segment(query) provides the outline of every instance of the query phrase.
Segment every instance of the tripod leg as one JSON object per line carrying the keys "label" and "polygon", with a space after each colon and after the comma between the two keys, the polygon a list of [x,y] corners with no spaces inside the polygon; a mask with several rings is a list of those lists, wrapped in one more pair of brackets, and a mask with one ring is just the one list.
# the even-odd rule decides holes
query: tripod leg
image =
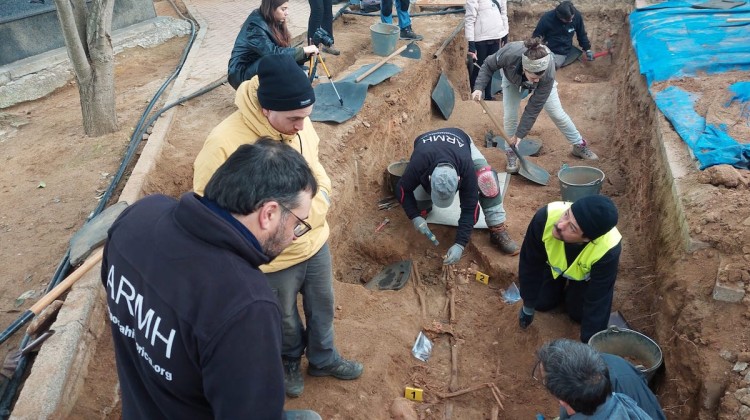
{"label": "tripod leg", "polygon": [[341,106],[343,106],[343,100],[335,86],[330,73],[324,60],[320,56],[320,61],[327,76],[337,96]]}

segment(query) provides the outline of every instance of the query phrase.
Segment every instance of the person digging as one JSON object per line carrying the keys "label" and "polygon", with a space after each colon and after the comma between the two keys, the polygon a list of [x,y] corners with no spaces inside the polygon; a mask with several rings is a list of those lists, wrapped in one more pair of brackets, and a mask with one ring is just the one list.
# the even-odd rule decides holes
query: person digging
{"label": "person digging", "polygon": [[406,214],[412,221],[416,229],[437,244],[437,240],[428,227],[425,218],[434,205],[443,209],[451,206],[458,191],[461,209],[455,241],[448,251],[443,263],[447,265],[458,263],[479,215],[479,205],[482,209],[490,232],[490,242],[502,252],[509,255],[517,255],[520,247],[509,236],[506,225],[506,213],[504,208],[497,174],[474,144],[470,136],[458,128],[446,128],[423,133],[414,140],[414,149],[403,175],[396,186],[396,195]]}

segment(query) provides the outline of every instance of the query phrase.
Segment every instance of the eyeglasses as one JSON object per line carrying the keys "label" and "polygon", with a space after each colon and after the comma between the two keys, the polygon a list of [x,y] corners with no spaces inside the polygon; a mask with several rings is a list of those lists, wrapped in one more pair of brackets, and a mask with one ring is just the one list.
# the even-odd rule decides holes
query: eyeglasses
{"label": "eyeglasses", "polygon": [[545,72],[547,70],[541,70],[543,71],[533,72],[532,73],[537,76],[542,76]]}
{"label": "eyeglasses", "polygon": [[301,219],[289,209],[281,203],[278,203],[280,207],[293,216],[297,219],[298,223],[294,226],[293,234],[298,238],[309,232],[313,228],[310,224],[305,221]]}
{"label": "eyeglasses", "polygon": [[532,370],[531,375],[534,380],[543,384],[544,385],[546,385],[546,381],[542,374],[542,371],[540,370],[541,364],[541,360],[537,360]]}

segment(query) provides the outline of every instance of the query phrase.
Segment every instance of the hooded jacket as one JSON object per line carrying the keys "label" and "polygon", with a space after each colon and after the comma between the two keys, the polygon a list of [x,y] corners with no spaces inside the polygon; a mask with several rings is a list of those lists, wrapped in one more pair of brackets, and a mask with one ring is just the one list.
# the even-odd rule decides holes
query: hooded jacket
{"label": "hooded jacket", "polygon": [[560,420],[564,420],[568,419],[573,420],[649,420],[653,419],[639,407],[633,399],[623,394],[613,392],[602,405],[601,404],[592,415],[587,415],[580,413],[576,413],[572,415],[568,415],[564,408],[560,408]]}
{"label": "hooded jacket", "polygon": [[492,78],[492,74],[498,70],[502,70],[504,77],[518,90],[529,89],[532,93],[525,107],[515,134],[519,138],[525,138],[533,126],[539,114],[543,108],[555,84],[555,66],[554,59],[550,60],[547,69],[538,82],[531,85],[525,78],[522,65],[522,54],[528,50],[522,41],[508,43],[494,54],[486,58],[480,70],[473,89],[483,91]]}
{"label": "hooded jacket", "polygon": [[282,47],[278,45],[267,23],[260,13],[259,9],[254,9],[244,23],[235,41],[228,65],[228,81],[235,90],[244,81],[249,80],[257,74],[258,60],[264,56],[275,54],[285,54],[292,55],[298,64],[303,64],[306,57],[302,47]]}
{"label": "hooded jacket", "polygon": [[665,420],[666,418],[656,397],[650,389],[644,376],[641,372],[630,363],[621,357],[613,354],[601,353],[601,356],[608,368],[613,391],[617,393],[624,394],[633,399],[643,411],[647,413],[653,420]]}
{"label": "hooded jacket", "polygon": [[328,239],[330,232],[326,217],[330,204],[329,198],[332,190],[331,181],[318,158],[319,139],[309,118],[305,118],[303,130],[293,135],[286,135],[273,128],[263,113],[257,97],[259,81],[257,76],[240,85],[235,96],[236,111],[213,129],[208,136],[194,163],[194,172],[193,189],[198,195],[203,195],[205,187],[213,174],[240,145],[253,143],[263,136],[274,138],[292,147],[304,156],[314,175],[319,186],[319,192],[313,199],[309,217],[306,221],[312,226],[312,230],[296,240],[269,264],[261,266],[261,270],[267,273],[279,271],[305,261],[319,251]]}
{"label": "hooded jacket", "polygon": [[465,34],[467,42],[475,42],[489,40],[499,40],[504,37],[509,33],[509,28],[507,12],[507,0],[467,0],[465,7]]}
{"label": "hooded jacket", "polygon": [[591,45],[586,32],[582,15],[577,9],[571,23],[564,23],[558,18],[554,9],[542,15],[533,33],[532,37],[541,37],[551,51],[558,55],[566,56],[570,51],[572,47],[572,39],[575,32],[580,46],[583,50],[589,50]]}
{"label": "hooded jacket", "polygon": [[203,203],[195,194],[185,193],[179,201],[162,195],[154,195],[143,198],[126,209],[110,228],[101,266],[101,278],[105,289],[122,397],[122,419],[207,419],[250,418],[281,419],[284,402],[283,371],[281,360],[281,314],[276,297],[258,266],[269,261],[250,231],[236,226]]}

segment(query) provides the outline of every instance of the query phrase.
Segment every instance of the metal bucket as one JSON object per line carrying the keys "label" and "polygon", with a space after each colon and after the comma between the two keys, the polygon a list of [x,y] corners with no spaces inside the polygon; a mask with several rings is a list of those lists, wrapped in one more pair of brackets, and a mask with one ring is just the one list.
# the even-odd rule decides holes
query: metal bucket
{"label": "metal bucket", "polygon": [[391,193],[395,194],[397,184],[405,171],[409,161],[405,160],[394,162],[388,165],[386,175],[388,188]]}
{"label": "metal bucket", "polygon": [[589,345],[600,352],[612,354],[622,357],[632,364],[646,376],[647,381],[650,381],[655,373],[662,364],[663,360],[662,350],[657,343],[647,336],[637,331],[610,326],[607,330],[601,331],[593,335],[588,342]]}
{"label": "metal bucket", "polygon": [[389,55],[395,51],[397,42],[399,38],[400,32],[399,26],[385,23],[377,23],[370,26],[371,38],[373,52],[377,55],[385,57]]}
{"label": "metal bucket", "polygon": [[573,202],[580,198],[592,195],[596,195],[600,192],[602,183],[605,178],[605,174],[597,168],[585,166],[570,166],[564,165],[557,174],[560,184],[560,190],[563,201]]}

